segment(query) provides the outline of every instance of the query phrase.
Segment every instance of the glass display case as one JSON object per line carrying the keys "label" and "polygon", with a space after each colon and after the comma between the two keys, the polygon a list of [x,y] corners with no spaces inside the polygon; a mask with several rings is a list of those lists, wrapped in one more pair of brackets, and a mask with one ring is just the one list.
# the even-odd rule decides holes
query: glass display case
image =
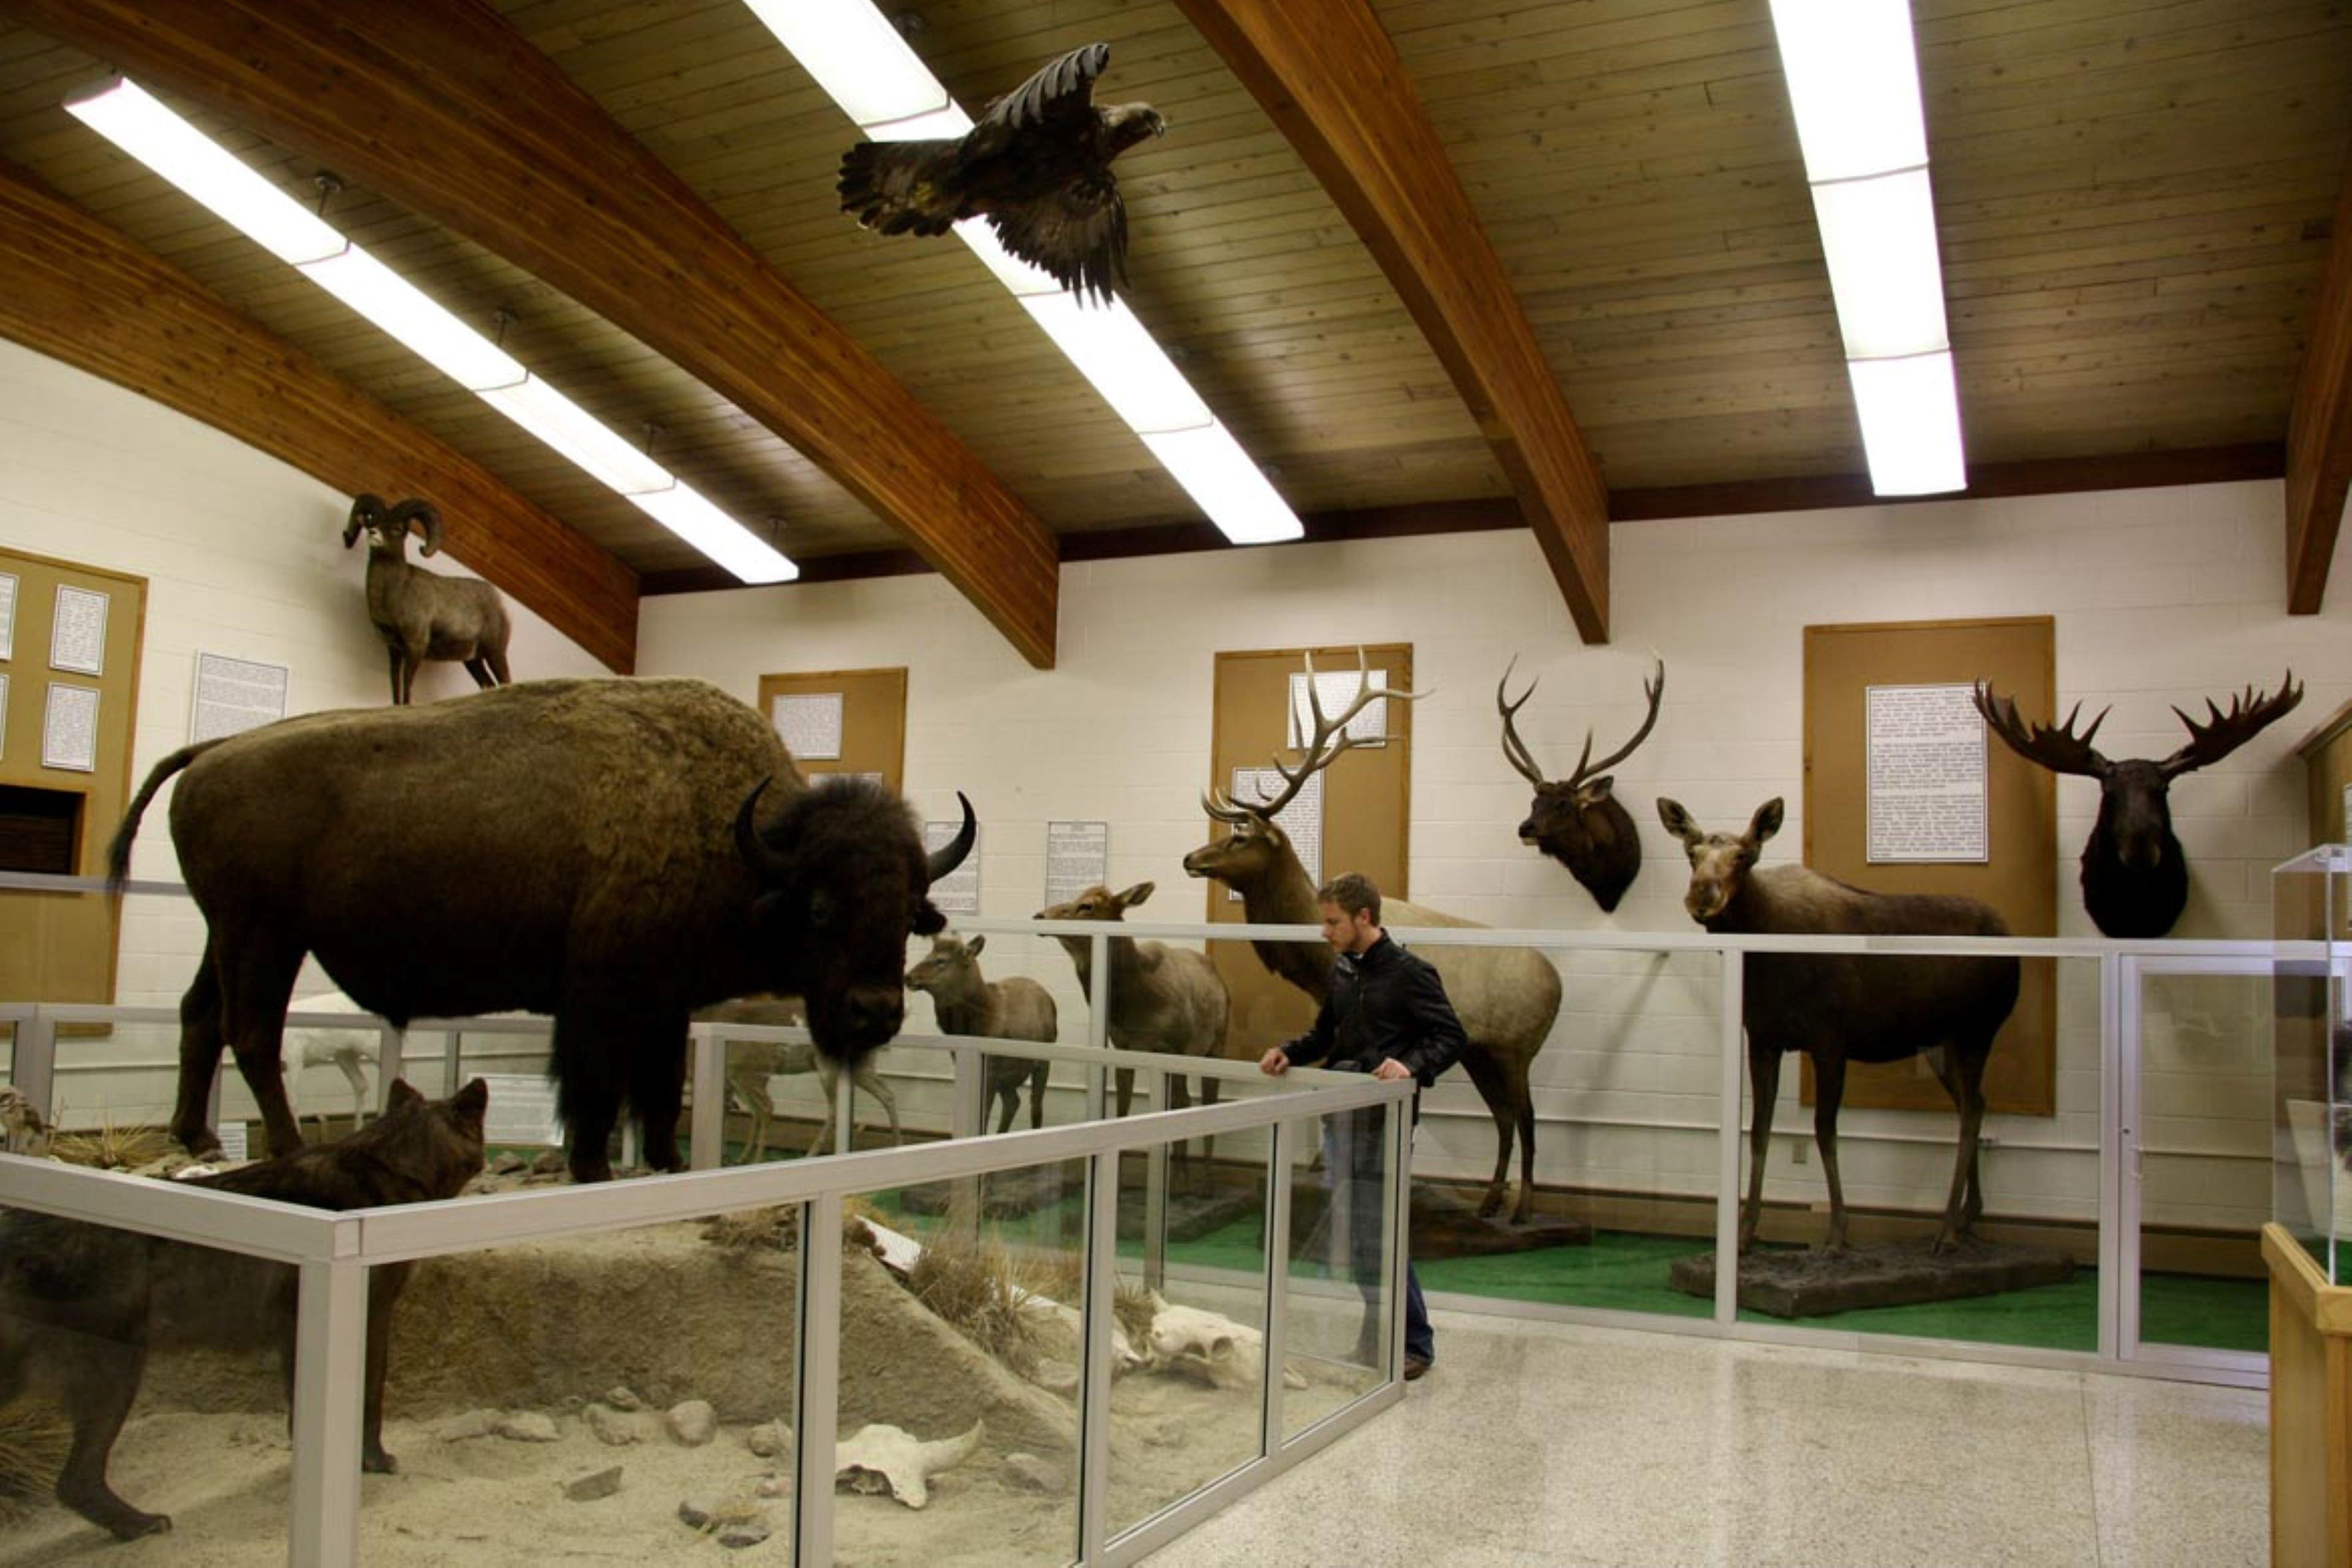
{"label": "glass display case", "polygon": [[2352,1176],[2347,1176],[2346,1155],[2352,1141],[2352,990],[2347,990],[2347,966],[2352,966],[2352,847],[2327,844],[2276,867],[2273,876],[2274,944],[2273,994],[2274,1052],[2273,1214],[2276,1222],[2302,1244],[2331,1283],[2346,1283],[2352,1258],[2343,1249],[2352,1238]]}

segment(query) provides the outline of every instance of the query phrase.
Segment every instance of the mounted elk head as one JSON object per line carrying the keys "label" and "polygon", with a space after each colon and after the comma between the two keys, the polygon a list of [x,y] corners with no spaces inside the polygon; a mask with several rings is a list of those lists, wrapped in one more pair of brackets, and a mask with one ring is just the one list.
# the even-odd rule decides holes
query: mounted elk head
{"label": "mounted elk head", "polygon": [[2167,935],[2186,906],[2189,874],[2184,851],[2170,826],[2168,795],[2173,778],[2223,759],[2298,703],[2304,691],[2289,669],[2276,695],[2260,696],[2251,687],[2234,696],[2226,714],[2209,699],[2209,719],[2201,724],[2176,707],[2174,710],[2189,731],[2190,742],[2162,761],[2108,761],[2091,746],[2107,711],[2104,710],[2080,735],[2075,732],[2080,703],[2059,728],[2021,721],[2012,700],[1997,697],[1984,682],[1975,687],[1974,700],[1990,729],[2020,755],[2051,771],[2096,778],[2102,792],[2097,819],[2081,858],[2084,906],[2101,933],[2114,938],[2144,939]]}
{"label": "mounted elk head", "polygon": [[1537,789],[1528,816],[1517,827],[1520,839],[1562,864],[1591,894],[1603,911],[1612,911],[1640,871],[1641,847],[1633,818],[1613,796],[1613,778],[1605,771],[1621,763],[1644,741],[1658,719],[1664,682],[1663,660],[1644,685],[1648,707],[1640,727],[1624,745],[1595,763],[1591,759],[1593,737],[1590,728],[1575,771],[1562,781],[1548,781],[1515,727],[1515,714],[1533,694],[1535,680],[1516,702],[1505,698],[1514,659],[1497,686],[1496,705],[1503,722],[1502,746],[1507,761]]}

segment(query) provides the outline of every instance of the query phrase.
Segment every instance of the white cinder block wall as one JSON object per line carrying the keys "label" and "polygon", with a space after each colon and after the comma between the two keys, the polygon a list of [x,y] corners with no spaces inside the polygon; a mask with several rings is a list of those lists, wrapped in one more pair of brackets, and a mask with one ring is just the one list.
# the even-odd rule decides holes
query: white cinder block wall
{"label": "white cinder block wall", "polygon": [[[2304,847],[2303,777],[2291,743],[2352,693],[2352,617],[2340,583],[2322,616],[2285,616],[2280,486],[2248,484],[1614,526],[1612,647],[1581,646],[1535,544],[1523,533],[1483,533],[1072,564],[1064,569],[1058,668],[1032,670],[938,577],[909,577],[646,601],[640,663],[646,673],[698,673],[751,700],[762,672],[908,666],[908,791],[927,817],[948,816],[961,787],[982,812],[982,906],[989,916],[1026,916],[1042,902],[1045,822],[1062,816],[1111,821],[1112,885],[1153,879],[1159,895],[1132,919],[1199,920],[1203,894],[1178,863],[1208,832],[1196,799],[1208,773],[1213,656],[1218,650],[1360,641],[1410,641],[1425,699],[1413,716],[1412,896],[1496,926],[1692,931],[1680,905],[1685,868],[1651,803],[1671,794],[1709,826],[1738,826],[1768,796],[1784,795],[1790,816],[1766,860],[1795,860],[1802,841],[1802,629],[1806,624],[2037,614],[2055,616],[2060,702],[2115,707],[2098,742],[2110,755],[2164,755],[2180,742],[2169,707],[2294,669],[2309,687],[2302,709],[2231,758],[2175,788],[2175,818],[2196,873],[2181,935],[2266,938],[2269,867]],[[1636,1190],[1713,1190],[1717,1076],[1712,960],[1562,956],[1569,1002],[1538,1063],[1540,1180]],[[2268,1212],[2263,984],[2244,980],[2173,982],[2150,998],[2152,1138],[2212,1157],[2151,1159],[2151,1219],[2242,1226]],[[1516,841],[1530,793],[1501,757],[1492,691],[1507,658],[1544,679],[1520,728],[1549,770],[1567,769],[1589,724],[1611,749],[1637,723],[1650,650],[1667,662],[1668,693],[1658,730],[1616,776],[1646,840],[1645,869],[1614,916],[1604,917],[1562,869]],[[2092,1217],[2096,1205],[2096,1008],[2089,964],[2064,973],[2057,1117],[1995,1117],[1985,1170],[1994,1211]],[[1949,1116],[1848,1111],[1843,1164],[1850,1202],[1937,1207],[1950,1167]],[[1416,1161],[1423,1172],[1483,1175],[1493,1159],[1492,1131],[1473,1091],[1456,1078],[1434,1097]],[[2062,932],[2095,935],[2080,909],[2074,861],[2097,807],[2093,784],[2060,782]],[[1083,1036],[1085,1009],[1059,952],[998,940],[992,973],[1032,972],[1056,989],[1066,1038]],[[1790,1157],[1811,1122],[1785,1074],[1773,1191],[1818,1198],[1817,1163]]]}
{"label": "white cinder block wall", "polygon": [[[132,777],[133,790],[154,763],[188,742],[196,654],[200,651],[287,667],[289,713],[386,705],[390,695],[383,649],[365,617],[363,548],[341,544],[351,498],[199,421],[14,344],[0,342],[0,545],[148,579]],[[134,897],[125,901],[116,1001],[126,1005],[176,1005],[203,950],[203,921],[185,900]],[[159,1115],[169,1104],[170,1079],[102,1088],[81,1080],[75,1065],[173,1059],[172,1030],[140,1026],[118,1029],[112,1040],[67,1043],[59,1109],[98,1104],[117,1121]],[[609,674],[597,660],[511,598],[510,664],[520,677]],[[131,866],[139,879],[178,879],[167,824],[168,789],[146,813]],[[417,678],[420,700],[473,689],[471,679],[456,665],[433,664]],[[313,967],[298,989],[308,995],[331,984]],[[463,575],[467,570],[445,552],[431,569]]]}

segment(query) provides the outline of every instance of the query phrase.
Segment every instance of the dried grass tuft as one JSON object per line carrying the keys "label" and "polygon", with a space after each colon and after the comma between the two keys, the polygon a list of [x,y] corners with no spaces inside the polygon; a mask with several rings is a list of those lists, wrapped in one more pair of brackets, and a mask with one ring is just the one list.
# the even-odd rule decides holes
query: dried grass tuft
{"label": "dried grass tuft", "polygon": [[27,1516],[35,1500],[48,1495],[70,1445],[70,1426],[55,1407],[44,1403],[20,1401],[0,1410],[0,1525],[15,1524]]}
{"label": "dried grass tuft", "polygon": [[176,1145],[164,1128],[146,1123],[116,1124],[110,1118],[103,1118],[97,1131],[53,1131],[49,1153],[63,1163],[105,1170],[130,1170],[157,1162],[172,1152]]}
{"label": "dried grass tuft", "polygon": [[928,1240],[906,1283],[925,1306],[1021,1376],[1034,1374],[1053,1318],[1037,1310],[1034,1297],[1068,1301],[1067,1280],[1075,1265],[1068,1254],[1014,1254],[992,1236],[976,1236],[962,1227],[951,1226]]}

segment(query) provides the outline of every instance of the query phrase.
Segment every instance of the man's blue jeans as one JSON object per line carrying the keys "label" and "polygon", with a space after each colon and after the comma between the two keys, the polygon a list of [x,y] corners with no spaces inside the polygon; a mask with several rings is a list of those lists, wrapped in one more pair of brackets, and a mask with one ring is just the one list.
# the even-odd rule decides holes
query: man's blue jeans
{"label": "man's blue jeans", "polygon": [[[1329,1174],[1332,1215],[1327,1223],[1337,1225],[1344,1213],[1347,1229],[1348,1270],[1365,1300],[1365,1335],[1377,1331],[1380,1304],[1388,1281],[1382,1268],[1381,1203],[1386,1146],[1381,1117],[1367,1112],[1329,1114],[1323,1121],[1322,1140],[1326,1168]],[[1418,1279],[1408,1259],[1406,1271],[1405,1349],[1409,1358],[1433,1361],[1433,1337]]]}

